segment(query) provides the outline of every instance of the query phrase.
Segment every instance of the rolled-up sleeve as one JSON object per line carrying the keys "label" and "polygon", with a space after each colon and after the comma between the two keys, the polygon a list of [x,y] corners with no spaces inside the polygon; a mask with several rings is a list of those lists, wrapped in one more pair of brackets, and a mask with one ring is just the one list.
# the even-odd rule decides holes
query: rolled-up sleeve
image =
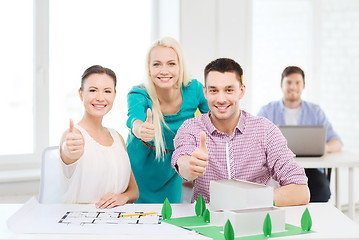
{"label": "rolled-up sleeve", "polygon": [[283,136],[278,128],[272,123],[268,122],[269,129],[266,141],[266,149],[268,168],[270,169],[273,179],[277,181],[281,186],[292,184],[298,184],[303,185],[307,184],[307,178],[304,170],[295,160],[295,156],[291,150],[287,146],[287,141]]}
{"label": "rolled-up sleeve", "polygon": [[[198,146],[198,138],[196,138],[195,131],[192,126],[192,119],[188,119],[190,120],[185,121],[178,130],[176,135],[174,139],[174,143],[175,151],[174,151],[172,156],[171,163],[172,166],[176,171],[178,174],[178,170],[176,166],[179,158],[180,157],[184,155],[191,156],[194,151]],[[199,137],[199,132],[198,135]]]}
{"label": "rolled-up sleeve", "polygon": [[317,111],[315,115],[318,117],[319,123],[321,125],[322,125],[326,126],[327,130],[326,142],[327,142],[333,139],[336,139],[342,143],[342,142],[338,134],[335,132],[333,127],[331,123],[330,123],[323,110],[318,106]]}

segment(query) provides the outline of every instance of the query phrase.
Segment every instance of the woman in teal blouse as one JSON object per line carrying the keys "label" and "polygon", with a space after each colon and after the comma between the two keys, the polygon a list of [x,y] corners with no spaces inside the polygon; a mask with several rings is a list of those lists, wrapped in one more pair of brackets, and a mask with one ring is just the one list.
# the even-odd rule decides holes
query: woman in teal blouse
{"label": "woman in teal blouse", "polygon": [[178,42],[172,38],[167,37],[156,42],[149,50],[147,60],[147,66],[148,78],[144,85],[135,86],[128,94],[128,114],[127,127],[131,129],[127,141],[127,148],[130,159],[133,172],[139,189],[140,195],[137,203],[163,203],[166,197],[168,198],[171,203],[179,203],[181,198],[182,184],[182,179],[171,166],[171,159],[174,148],[173,141],[177,131],[184,121],[190,118],[194,117],[197,108],[203,113],[209,111],[207,102],[203,94],[203,85],[195,79],[191,81],[187,76],[184,64],[182,51]]}

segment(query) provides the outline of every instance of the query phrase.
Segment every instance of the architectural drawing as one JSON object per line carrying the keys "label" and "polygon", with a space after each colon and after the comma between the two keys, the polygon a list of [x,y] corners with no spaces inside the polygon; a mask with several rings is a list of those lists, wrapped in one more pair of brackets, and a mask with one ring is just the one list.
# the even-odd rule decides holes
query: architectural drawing
{"label": "architectural drawing", "polygon": [[[161,215],[156,214],[144,215],[138,215],[144,212],[116,212],[86,211],[70,211],[65,213],[63,217],[57,222],[63,224],[75,224],[79,225],[100,224],[161,224],[161,219],[162,219]],[[121,215],[136,215],[138,216],[131,216],[121,217]]]}

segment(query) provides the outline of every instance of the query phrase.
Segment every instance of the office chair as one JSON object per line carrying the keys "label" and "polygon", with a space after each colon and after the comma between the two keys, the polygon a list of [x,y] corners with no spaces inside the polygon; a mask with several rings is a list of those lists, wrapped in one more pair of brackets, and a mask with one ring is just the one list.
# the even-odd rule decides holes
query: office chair
{"label": "office chair", "polygon": [[62,170],[59,147],[57,146],[47,147],[43,152],[42,156],[41,173],[40,181],[39,202],[42,203],[62,203],[62,197],[65,191],[65,178],[63,174]]}
{"label": "office chair", "polygon": [[329,182],[330,184],[331,176],[332,168],[326,168],[324,169],[325,175],[326,175]]}

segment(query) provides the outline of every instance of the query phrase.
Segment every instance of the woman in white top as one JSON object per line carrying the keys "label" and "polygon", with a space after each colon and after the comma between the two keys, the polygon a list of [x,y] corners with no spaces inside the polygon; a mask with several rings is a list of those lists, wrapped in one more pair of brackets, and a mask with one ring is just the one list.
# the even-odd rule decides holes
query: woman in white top
{"label": "woman in white top", "polygon": [[81,121],[74,126],[73,122],[70,118],[70,128],[63,135],[60,146],[60,153],[63,163],[64,174],[69,180],[69,184],[64,197],[64,203],[95,203],[97,208],[111,208],[116,206],[134,202],[138,199],[139,195],[138,189],[130,164],[123,138],[115,130],[103,127],[102,122],[103,117],[111,110],[116,94],[116,75],[112,70],[96,65],[87,69],[82,76],[81,87],[78,92],[85,108],[85,112]]}

